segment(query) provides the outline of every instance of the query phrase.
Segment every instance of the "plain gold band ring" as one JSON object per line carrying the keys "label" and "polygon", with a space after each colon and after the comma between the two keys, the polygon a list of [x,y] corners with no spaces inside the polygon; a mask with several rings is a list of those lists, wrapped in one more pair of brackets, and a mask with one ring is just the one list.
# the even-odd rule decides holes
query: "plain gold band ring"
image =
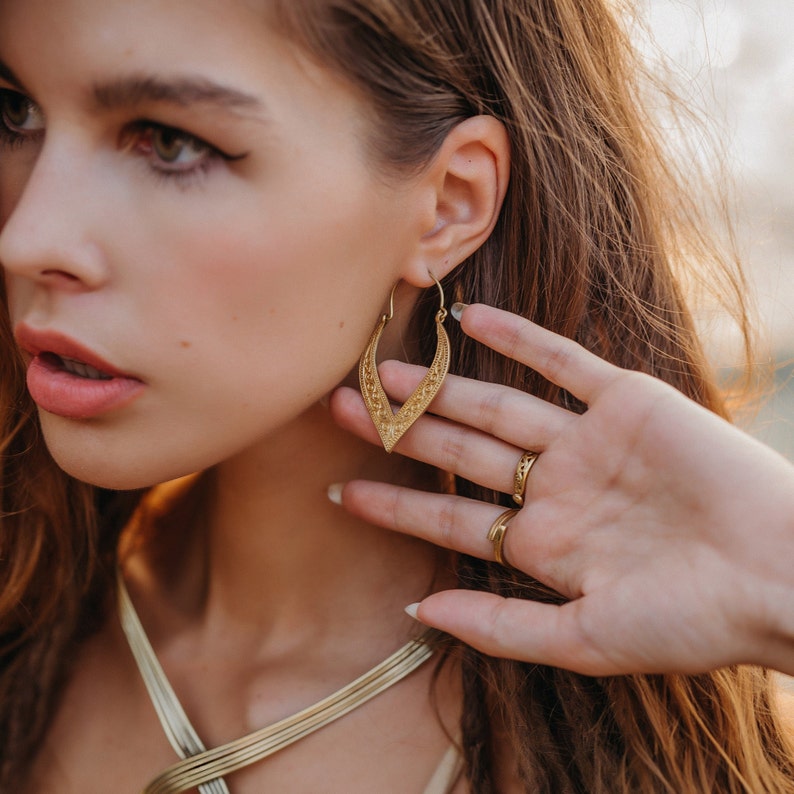
{"label": "plain gold band ring", "polygon": [[504,566],[510,565],[506,560],[503,553],[504,538],[510,522],[520,510],[512,508],[505,511],[498,516],[489,529],[487,537],[493,544],[494,557],[496,562]]}
{"label": "plain gold band ring", "polygon": [[514,492],[512,497],[514,502],[520,506],[523,506],[527,480],[531,469],[539,456],[538,452],[526,451],[521,457],[516,467],[513,486]]}

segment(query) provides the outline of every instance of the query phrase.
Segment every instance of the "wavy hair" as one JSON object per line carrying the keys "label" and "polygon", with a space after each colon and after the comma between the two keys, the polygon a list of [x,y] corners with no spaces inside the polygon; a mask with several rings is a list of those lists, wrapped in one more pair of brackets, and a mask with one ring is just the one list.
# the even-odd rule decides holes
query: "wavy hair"
{"label": "wavy hair", "polygon": [[[370,153],[388,175],[422,170],[455,124],[473,115],[488,114],[504,123],[511,140],[511,181],[496,229],[484,245],[443,281],[444,291],[467,303],[482,302],[512,311],[575,340],[615,364],[655,375],[721,415],[728,414],[696,335],[678,279],[693,256],[712,274],[750,346],[742,273],[716,252],[688,186],[663,146],[653,118],[644,109],[650,82],[613,4],[605,0],[286,0],[278,4],[276,22],[304,50],[357,85],[374,111]],[[461,648],[464,683],[463,741],[468,780],[477,794],[496,791],[495,736],[515,757],[519,779],[527,791],[560,794],[571,792],[794,792],[791,750],[773,712],[773,686],[766,671],[742,666],[696,676],[625,676],[598,679],[553,668],[488,657],[470,648]],[[453,371],[467,377],[509,384],[575,410],[584,409],[572,397],[531,371],[475,343],[452,325]],[[559,604],[561,597],[536,581],[480,559],[459,557],[459,585]],[[432,357],[433,291],[416,306],[415,326],[418,342],[428,360]],[[458,477],[458,494],[508,505],[505,497]]]}
{"label": "wavy hair", "polygon": [[[444,280],[444,290],[458,300],[492,304],[520,314],[573,339],[620,366],[652,373],[717,412],[726,413],[698,342],[676,278],[687,253],[705,261],[713,251],[643,107],[642,72],[610,0],[272,0],[273,21],[306,52],[344,76],[365,95],[372,110],[371,156],[388,176],[424,168],[454,124],[472,115],[489,114],[505,123],[513,147],[511,181],[498,224],[486,244]],[[698,676],[630,676],[591,678],[558,669],[491,658],[460,647],[464,680],[463,747],[471,791],[483,794],[496,791],[495,736],[513,757],[523,788],[543,794],[718,791],[726,794],[794,791],[791,752],[776,720],[771,682],[764,670],[740,666]],[[111,496],[71,479],[56,467],[43,445],[5,310],[0,311],[0,791],[22,780],[66,679],[73,648],[92,630],[110,598],[118,534],[138,495]],[[454,324],[449,328],[454,354],[452,370],[465,376],[510,384],[576,410],[584,407],[535,373],[472,342]],[[458,558],[460,585],[557,603],[561,596],[530,579],[475,558]],[[417,304],[414,327],[421,348],[431,345],[435,296]],[[458,493],[497,502],[502,497],[459,478]],[[741,277],[729,274],[724,291],[741,293]],[[747,331],[746,316],[739,307],[739,324]]]}
{"label": "wavy hair", "polygon": [[36,409],[26,389],[25,366],[11,332],[4,283],[0,278],[0,791],[16,790],[42,739],[69,671],[68,662],[80,640],[97,627],[105,611],[103,607],[112,582],[118,534],[139,497],[138,493],[111,495],[69,477],[53,462],[40,432]]}

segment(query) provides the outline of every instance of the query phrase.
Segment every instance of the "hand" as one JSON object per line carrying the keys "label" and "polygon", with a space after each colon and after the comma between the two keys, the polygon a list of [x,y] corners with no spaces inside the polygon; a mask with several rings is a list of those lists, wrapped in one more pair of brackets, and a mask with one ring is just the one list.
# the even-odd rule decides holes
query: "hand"
{"label": "hand", "polygon": [[[786,460],[655,378],[613,366],[573,343],[519,317],[479,304],[463,309],[462,330],[478,341],[529,366],[588,405],[581,416],[511,388],[449,376],[431,407],[434,415],[423,416],[398,444],[396,451],[500,491],[512,494],[515,466],[525,449],[541,453],[528,478],[524,505],[505,534],[504,553],[509,563],[571,599],[561,607],[467,590],[441,591],[422,600],[417,619],[450,633],[488,654],[563,667],[594,676],[639,672],[697,672],[732,663],[759,663],[794,673],[794,469]],[[481,558],[494,559],[487,529],[504,508],[451,495],[432,494],[367,480],[346,483],[341,496],[345,508],[366,521]],[[379,440],[359,394],[350,389],[339,389],[332,397],[331,410],[342,425],[375,443]],[[391,396],[400,403],[409,396],[423,369],[388,361],[380,367],[381,380]]]}

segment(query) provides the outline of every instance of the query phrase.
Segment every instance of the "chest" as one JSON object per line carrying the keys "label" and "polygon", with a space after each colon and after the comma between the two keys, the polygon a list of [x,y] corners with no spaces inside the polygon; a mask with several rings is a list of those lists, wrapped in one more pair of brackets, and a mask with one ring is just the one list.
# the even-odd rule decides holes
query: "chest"
{"label": "chest", "polygon": [[[251,794],[264,791],[315,792],[422,794],[450,744],[429,699],[429,667],[407,679],[346,716],[263,761],[225,778],[232,794]],[[33,778],[26,794],[139,794],[152,779],[179,759],[167,740],[132,660],[110,642],[99,638],[84,650],[35,764]],[[200,726],[213,723],[210,714],[197,719],[190,715],[208,746],[237,736],[210,737]],[[216,711],[223,709],[223,703],[208,690],[206,699]],[[229,714],[222,714],[217,722],[229,725]]]}

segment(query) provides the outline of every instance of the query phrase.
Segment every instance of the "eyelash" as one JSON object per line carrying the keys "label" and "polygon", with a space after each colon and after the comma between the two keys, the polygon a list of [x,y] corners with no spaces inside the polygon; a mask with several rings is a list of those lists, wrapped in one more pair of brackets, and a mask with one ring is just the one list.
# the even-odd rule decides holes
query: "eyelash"
{"label": "eyelash", "polygon": [[21,146],[27,141],[41,137],[43,130],[35,129],[27,133],[20,132],[12,127],[6,120],[6,115],[8,111],[8,104],[13,101],[24,104],[29,112],[41,111],[33,101],[24,95],[10,89],[0,89],[0,145],[4,148],[15,148]]}
{"label": "eyelash", "polygon": [[[204,176],[219,162],[234,162],[242,159],[248,154],[230,155],[202,139],[179,128],[145,119],[129,123],[120,134],[119,144],[123,149],[136,155],[145,161],[151,174],[164,181],[184,185]],[[41,112],[35,102],[19,92],[7,89],[0,89],[0,148],[17,148],[42,136],[45,129],[36,129],[26,133],[18,130],[7,122],[6,117],[10,102],[24,103],[29,110]],[[158,136],[170,137],[171,143],[176,142],[179,150],[174,160],[178,159],[186,149],[192,148],[199,153],[194,163],[189,163],[187,167],[169,167],[168,161],[158,155],[156,150]],[[135,151],[136,147],[146,147],[146,151]]]}
{"label": "eyelash", "polygon": [[[129,124],[122,133],[120,143],[123,148],[136,154],[145,160],[151,172],[159,179],[184,185],[204,176],[220,161],[227,162],[237,161],[245,157],[246,153],[238,155],[230,155],[202,139],[180,129],[149,120],[141,120]],[[192,147],[203,152],[194,163],[185,168],[169,167],[167,161],[157,155],[155,143],[157,135],[169,135],[184,148]],[[150,151],[133,152],[137,146],[150,146]]]}

